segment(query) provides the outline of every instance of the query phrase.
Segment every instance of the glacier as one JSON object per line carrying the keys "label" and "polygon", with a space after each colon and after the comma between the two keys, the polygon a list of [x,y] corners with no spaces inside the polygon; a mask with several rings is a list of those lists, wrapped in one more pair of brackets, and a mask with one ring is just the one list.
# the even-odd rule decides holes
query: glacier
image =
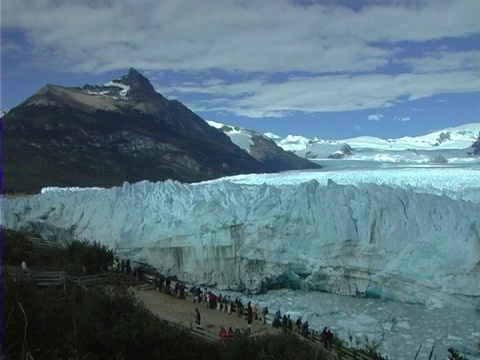
{"label": "glacier", "polygon": [[[480,203],[445,194],[423,193],[409,186],[368,183],[340,184],[330,178],[328,171],[322,173],[325,181],[314,178],[300,183],[267,184],[259,182],[271,175],[255,176],[257,183],[236,183],[228,179],[195,184],[185,184],[174,181],[154,183],[145,181],[108,189],[49,189],[37,195],[2,200],[2,226],[6,228],[30,230],[47,239],[67,242],[73,239],[86,239],[98,241],[115,249],[118,255],[154,266],[158,271],[192,283],[213,285],[220,289],[247,290],[254,293],[284,285],[304,289],[436,306],[450,305],[468,309],[480,309]],[[478,190],[478,176],[471,176],[468,188]],[[297,172],[290,176],[318,176],[319,172]]]}
{"label": "glacier", "polygon": [[260,176],[248,174],[244,175],[237,175],[208,181],[203,183],[214,183],[227,180],[234,183],[248,185],[297,185],[315,179],[322,185],[326,185],[329,179],[336,183],[346,185],[355,185],[359,183],[370,183],[386,185],[396,188],[406,188],[418,193],[424,193],[440,195],[445,195],[454,199],[458,199],[480,203],[480,167],[474,164],[450,165],[393,165],[389,163],[371,161],[343,160],[325,160],[316,162],[322,166],[323,170],[310,170],[288,171]]}

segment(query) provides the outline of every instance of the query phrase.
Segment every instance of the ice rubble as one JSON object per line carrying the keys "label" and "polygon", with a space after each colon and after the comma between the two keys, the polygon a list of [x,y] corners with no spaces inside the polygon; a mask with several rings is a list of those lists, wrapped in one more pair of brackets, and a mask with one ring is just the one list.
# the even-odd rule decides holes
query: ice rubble
{"label": "ice rubble", "polygon": [[48,191],[30,198],[4,199],[2,209],[3,227],[16,229],[25,228],[37,231],[44,237],[65,239],[82,238],[98,241],[114,248],[123,256],[148,262],[164,273],[175,274],[187,281],[212,284],[225,288],[260,290],[279,281],[292,283],[305,289],[323,290],[339,294],[368,296],[436,306],[446,304],[467,308],[480,308],[480,204],[432,194],[417,193],[412,190],[374,184],[340,185],[328,180],[327,186],[313,180],[297,185],[242,185],[228,181],[190,185],[172,181],[160,183],[141,182],[111,189],[74,191]]}

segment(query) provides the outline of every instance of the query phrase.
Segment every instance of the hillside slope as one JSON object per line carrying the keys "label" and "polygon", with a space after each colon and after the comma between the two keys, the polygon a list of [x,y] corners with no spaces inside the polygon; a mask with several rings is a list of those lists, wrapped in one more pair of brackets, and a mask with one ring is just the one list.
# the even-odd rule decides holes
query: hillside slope
{"label": "hillside slope", "polygon": [[94,186],[107,187],[143,180],[157,181],[172,179],[187,182],[198,181],[242,173],[269,172],[285,169],[267,168],[236,146],[221,132],[207,125],[201,118],[177,101],[169,101],[155,91],[150,82],[133,68],[127,75],[99,86],[86,85],[82,88],[68,88],[55,85],[47,85],[38,90],[34,95],[6,114],[3,121],[3,139],[2,144],[4,192],[15,193],[34,193],[46,186]]}

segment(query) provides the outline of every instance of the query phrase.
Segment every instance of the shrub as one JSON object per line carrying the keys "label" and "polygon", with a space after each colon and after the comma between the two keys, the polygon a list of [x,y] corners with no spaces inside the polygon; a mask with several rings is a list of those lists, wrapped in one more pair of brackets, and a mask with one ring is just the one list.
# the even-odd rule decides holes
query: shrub
{"label": "shrub", "polygon": [[70,243],[67,248],[67,256],[69,264],[79,267],[85,266],[87,274],[95,274],[107,270],[108,266],[112,264],[114,256],[114,252],[106,246],[102,245],[98,242],[91,242],[84,240],[75,240]]}
{"label": "shrub", "polygon": [[32,243],[28,241],[25,233],[9,230],[4,229],[2,232],[2,245],[3,249],[2,254],[2,265],[16,266],[20,266],[23,260],[30,264],[35,257],[36,259],[36,254]]}
{"label": "shrub", "polygon": [[[186,330],[174,328],[154,315],[140,303],[131,290],[125,286],[118,285],[105,288],[97,287],[86,290],[76,286],[68,286],[65,292],[56,288],[39,289],[31,282],[16,281],[7,275],[4,279],[4,293],[2,319],[3,328],[2,351],[3,359],[11,359],[24,358],[25,353],[30,354],[35,360],[79,358],[98,359],[154,359],[185,358],[193,351],[198,359],[210,359],[212,354],[218,356],[219,345],[206,343],[197,343]],[[25,316],[28,324],[25,333]]]}
{"label": "shrub", "polygon": [[107,270],[109,265],[113,263],[114,252],[106,246],[102,245],[98,242],[90,242],[86,240],[74,240],[65,248],[35,246],[35,241],[30,241],[29,238],[33,234],[9,230],[4,230],[2,236],[3,249],[2,256],[2,264],[12,266],[20,266],[24,260],[28,267],[34,269],[61,270],[67,271],[71,275],[82,275],[84,266],[88,274],[95,274]]}

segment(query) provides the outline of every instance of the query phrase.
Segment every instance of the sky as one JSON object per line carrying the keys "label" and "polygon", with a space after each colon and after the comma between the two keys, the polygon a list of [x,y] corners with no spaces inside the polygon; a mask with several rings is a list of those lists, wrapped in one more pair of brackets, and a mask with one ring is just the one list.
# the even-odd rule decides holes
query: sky
{"label": "sky", "polygon": [[145,75],[163,96],[180,101],[205,119],[285,136],[289,134],[335,139],[366,135],[388,138],[419,135],[447,127],[480,121],[480,1],[476,0],[236,0],[136,0],[2,0],[1,8],[1,109],[9,111],[46,83],[70,86],[101,84],[124,75],[133,67]]}

